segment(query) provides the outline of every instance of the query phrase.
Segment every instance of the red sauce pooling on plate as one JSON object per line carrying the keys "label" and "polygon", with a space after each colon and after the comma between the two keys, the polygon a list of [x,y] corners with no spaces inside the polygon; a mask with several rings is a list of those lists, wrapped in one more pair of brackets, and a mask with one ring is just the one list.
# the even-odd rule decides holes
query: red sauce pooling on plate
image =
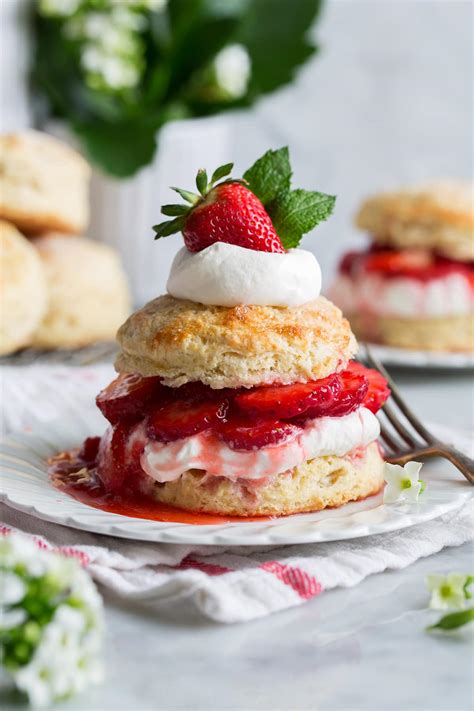
{"label": "red sauce pooling on plate", "polygon": [[86,505],[109,512],[125,516],[167,522],[202,525],[269,520],[273,517],[236,517],[190,512],[150,499],[135,492],[126,492],[122,495],[107,493],[96,473],[94,466],[80,457],[78,449],[56,455],[48,461],[48,473],[53,485],[73,498]]}

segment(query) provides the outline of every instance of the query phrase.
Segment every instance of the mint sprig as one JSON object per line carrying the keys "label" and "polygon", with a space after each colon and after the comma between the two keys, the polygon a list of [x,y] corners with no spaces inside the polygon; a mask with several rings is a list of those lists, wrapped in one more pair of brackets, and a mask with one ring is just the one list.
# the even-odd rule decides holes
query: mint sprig
{"label": "mint sprig", "polygon": [[271,218],[276,231],[286,249],[294,248],[298,246],[304,234],[310,231],[322,221],[327,219],[332,213],[336,197],[327,194],[299,189],[279,194],[274,201],[267,206],[267,210]]}
{"label": "mint sprig", "polygon": [[244,173],[243,178],[246,182],[249,188],[260,200],[265,206],[272,201],[280,194],[287,192],[290,188],[290,184],[292,173],[289,157],[289,152],[288,147],[284,147],[277,150],[269,150],[260,158]]}
{"label": "mint sprig", "polygon": [[246,171],[243,177],[249,188],[261,201],[264,205],[280,238],[285,249],[296,248],[304,235],[330,216],[334,208],[336,197],[324,193],[300,189],[290,190],[292,172],[288,147],[284,147],[277,150],[269,150]]}

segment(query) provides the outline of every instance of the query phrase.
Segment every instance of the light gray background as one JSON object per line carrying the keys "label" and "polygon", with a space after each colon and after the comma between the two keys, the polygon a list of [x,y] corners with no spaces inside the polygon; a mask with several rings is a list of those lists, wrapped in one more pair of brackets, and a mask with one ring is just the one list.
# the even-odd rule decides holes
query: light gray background
{"label": "light gray background", "polygon": [[326,283],[342,250],[349,244],[364,244],[364,239],[350,226],[351,218],[361,198],[379,189],[421,180],[447,176],[469,177],[472,173],[473,79],[473,3],[468,0],[328,0],[320,22],[312,32],[321,45],[321,51],[300,73],[295,84],[262,101],[253,112],[235,118],[237,167],[244,168],[269,145],[273,147],[288,144],[291,148],[295,185],[330,192],[338,196],[335,214],[304,240],[303,246],[314,251],[320,259]]}

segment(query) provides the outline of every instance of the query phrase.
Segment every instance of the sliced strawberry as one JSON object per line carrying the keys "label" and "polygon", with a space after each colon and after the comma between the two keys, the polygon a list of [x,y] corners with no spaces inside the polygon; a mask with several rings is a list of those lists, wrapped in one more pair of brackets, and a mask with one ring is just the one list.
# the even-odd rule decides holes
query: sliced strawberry
{"label": "sliced strawberry", "polygon": [[227,444],[230,448],[238,450],[256,450],[265,447],[279,444],[292,438],[300,432],[301,428],[296,425],[276,420],[269,420],[261,422],[251,423],[246,419],[242,418],[234,417],[227,422],[221,424],[217,431],[218,437]]}
{"label": "sliced strawberry", "polygon": [[375,271],[387,273],[410,273],[414,271],[425,270],[429,268],[433,262],[433,256],[427,251],[419,249],[406,249],[408,250],[394,251],[389,250],[383,251],[376,251],[368,255],[365,259],[365,269],[368,271]]}
{"label": "sliced strawberry", "polygon": [[137,488],[140,476],[144,474],[139,461],[146,442],[145,434],[142,425],[131,425],[127,423],[121,422],[110,427],[102,437],[97,458],[97,472],[106,490],[112,493]]}
{"label": "sliced strawberry", "polygon": [[367,368],[359,362],[351,361],[346,372],[350,372],[354,374],[363,375],[368,381],[368,390],[362,402],[363,406],[375,413],[379,410],[390,395],[390,390],[386,380],[381,373],[376,370]]}
{"label": "sliced strawberry", "polygon": [[259,387],[247,392],[243,392],[235,397],[235,403],[245,412],[255,416],[262,416],[269,415],[275,418],[288,419],[304,413],[310,409],[322,415],[331,408],[341,389],[341,380],[337,374],[332,374],[326,378],[306,383],[298,383],[290,385],[279,385]]}
{"label": "sliced strawberry", "polygon": [[129,433],[129,426],[124,423],[118,423],[108,428],[103,436],[99,448],[97,464],[97,471],[99,476],[103,483],[106,490],[112,492],[120,490],[123,486],[127,473],[126,457],[127,453],[126,449]]}
{"label": "sliced strawberry", "polygon": [[96,462],[97,457],[101,438],[97,436],[86,438],[79,452],[79,458],[87,464],[92,464]]}
{"label": "sliced strawberry", "polygon": [[169,389],[162,386],[158,377],[143,377],[138,374],[121,374],[99,393],[96,399],[96,403],[102,413],[112,425],[120,421],[131,421],[140,417],[143,413],[144,408],[153,400],[169,398]]}
{"label": "sliced strawberry", "polygon": [[333,405],[327,415],[333,417],[339,417],[350,413],[359,407],[363,401],[368,391],[368,382],[364,375],[356,373],[347,370],[340,373],[342,384],[342,388]]}
{"label": "sliced strawberry", "polygon": [[177,401],[170,403],[162,408],[154,410],[148,418],[147,431],[150,437],[159,441],[168,442],[190,436],[217,425],[225,418],[229,405],[227,400],[217,400],[200,403],[195,403],[184,401]]}

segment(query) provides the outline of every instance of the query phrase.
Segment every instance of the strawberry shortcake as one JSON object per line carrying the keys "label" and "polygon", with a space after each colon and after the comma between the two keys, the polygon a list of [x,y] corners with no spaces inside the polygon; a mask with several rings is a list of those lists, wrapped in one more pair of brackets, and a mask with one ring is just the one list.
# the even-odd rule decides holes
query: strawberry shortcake
{"label": "strawberry shortcake", "polygon": [[166,293],[135,312],[118,331],[117,378],[97,396],[97,405],[110,424],[102,438],[89,438],[75,458],[92,483],[112,497],[138,496],[187,511],[244,517],[293,514],[337,506],[378,493],[383,485],[383,461],[377,443],[379,427],[375,414],[389,394],[384,378],[352,360],[357,347],[348,322],[337,307],[320,295],[321,272],[314,254],[298,248],[300,238],[331,213],[335,198],[318,192],[291,189],[288,150],[268,151],[239,181],[228,178],[232,164],[216,170],[210,181],[202,170],[196,180],[199,194],[178,190],[188,205],[167,205],[161,211],[172,219],[154,228],[159,238],[180,230],[185,241],[171,268]]}
{"label": "strawberry shortcake", "polygon": [[367,250],[347,253],[340,264],[338,277],[329,294],[349,319],[357,335],[367,340],[397,347],[438,351],[474,351],[474,198],[472,185],[460,181],[441,183],[377,195],[365,201],[356,216],[356,225],[372,234],[372,241]]}

